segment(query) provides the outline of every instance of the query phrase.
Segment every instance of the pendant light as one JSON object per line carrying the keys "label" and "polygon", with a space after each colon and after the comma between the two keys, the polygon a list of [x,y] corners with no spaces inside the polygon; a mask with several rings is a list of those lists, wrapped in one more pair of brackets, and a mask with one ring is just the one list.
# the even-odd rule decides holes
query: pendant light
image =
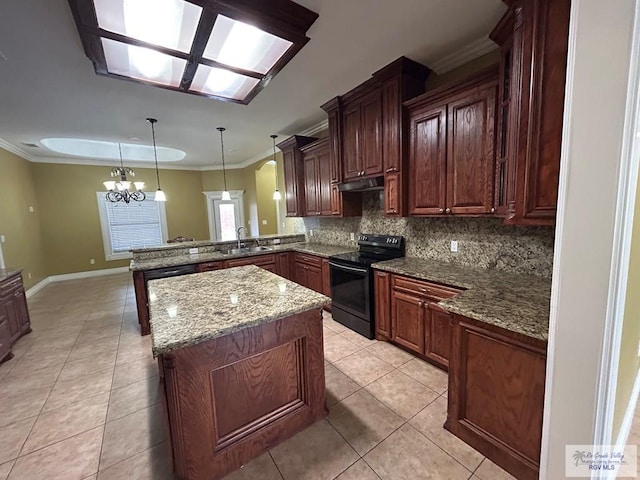
{"label": "pendant light", "polygon": [[280,191],[279,193],[278,184],[278,168],[276,160],[276,149],[275,140],[278,136],[273,134],[271,136],[273,144],[273,160],[275,171],[275,186],[276,184],[275,190],[273,194],[273,200],[279,201],[282,197]]}
{"label": "pendant light", "polygon": [[154,200],[160,202],[166,202],[166,197],[165,193],[161,190],[159,176],[158,162],[157,155],[156,143],[155,134],[154,124],[157,123],[157,119],[153,118],[147,118],[146,120],[151,124],[152,136],[154,152],[155,166],[157,182],[157,190],[155,194]]}
{"label": "pendant light", "polygon": [[224,154],[223,132],[226,130],[224,127],[217,127],[217,129],[220,133],[221,144],[222,160],[223,169],[224,189],[222,193],[221,200],[231,200],[230,194],[227,188],[226,173]]}

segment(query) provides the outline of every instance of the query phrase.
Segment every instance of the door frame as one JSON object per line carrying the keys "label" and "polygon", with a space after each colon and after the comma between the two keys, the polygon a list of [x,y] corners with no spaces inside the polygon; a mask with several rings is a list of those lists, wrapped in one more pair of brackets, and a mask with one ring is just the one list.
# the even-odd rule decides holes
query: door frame
{"label": "door frame", "polygon": [[[210,242],[217,242],[216,227],[214,203],[214,200],[222,200],[222,191],[204,191],[205,199],[206,203]],[[245,226],[244,203],[244,190],[229,190],[231,200],[238,200],[239,204],[239,210],[240,226]]]}

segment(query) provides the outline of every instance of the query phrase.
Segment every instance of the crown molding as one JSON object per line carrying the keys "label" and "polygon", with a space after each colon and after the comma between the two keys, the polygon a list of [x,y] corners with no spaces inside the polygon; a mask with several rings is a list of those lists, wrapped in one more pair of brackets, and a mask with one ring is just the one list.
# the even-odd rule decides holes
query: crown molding
{"label": "crown molding", "polygon": [[0,139],[0,148],[8,151],[24,159],[32,162],[36,162],[35,158],[27,152],[1,138]]}
{"label": "crown molding", "polygon": [[[35,163],[39,163],[111,167],[114,165],[113,161],[104,161],[91,159],[62,157],[34,156],[1,138],[0,139],[0,148],[4,149],[28,161]],[[208,166],[200,166],[172,164],[165,164],[159,163],[158,168],[162,170],[212,171],[217,170],[222,170],[222,165]],[[227,170],[241,169],[249,166],[270,156],[274,150],[267,149],[239,163],[235,163],[227,166]],[[328,119],[324,120],[300,132],[298,135],[311,136],[328,129]],[[134,168],[145,168],[154,169],[154,163],[134,162],[127,162],[127,166]]]}
{"label": "crown molding", "polygon": [[429,66],[436,74],[440,75],[445,73],[486,54],[498,48],[498,45],[491,40],[488,36],[483,36],[461,48],[434,61],[429,62]]}

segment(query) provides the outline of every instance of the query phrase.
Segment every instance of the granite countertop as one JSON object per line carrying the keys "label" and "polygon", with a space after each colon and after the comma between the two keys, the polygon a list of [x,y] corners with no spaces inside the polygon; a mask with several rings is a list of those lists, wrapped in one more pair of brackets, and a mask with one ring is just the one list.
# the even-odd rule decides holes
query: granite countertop
{"label": "granite countertop", "polygon": [[229,334],[241,330],[310,310],[323,307],[331,303],[329,298],[253,265],[190,275],[153,280],[149,282],[150,316],[153,355],[155,356]]}
{"label": "granite countertop", "polygon": [[530,337],[544,341],[548,341],[551,280],[537,276],[512,274],[497,270],[479,269],[431,260],[407,257],[372,264],[374,268],[429,281],[436,283],[466,289],[461,293],[437,304],[445,310]]}
{"label": "granite countertop", "polygon": [[223,254],[220,252],[213,252],[188,255],[180,255],[149,259],[141,260],[131,260],[130,267],[130,271],[147,270],[159,268],[193,264],[220,260],[221,261],[230,259],[292,251],[311,254],[326,257],[355,250],[353,248],[330,245],[309,243],[289,243],[291,244],[273,245],[272,250],[268,250],[259,252],[249,252],[233,254]]}
{"label": "granite countertop", "polygon": [[22,272],[22,269],[0,269],[0,281],[3,281]]}
{"label": "granite countertop", "polygon": [[[135,249],[130,250],[133,254],[161,251],[175,249],[180,249],[202,247],[209,246],[224,245],[232,243],[235,241],[221,241],[199,240],[195,240],[197,241],[169,243],[159,246]],[[281,234],[283,235],[274,234],[255,236],[250,236],[244,237],[241,241],[261,240],[282,239],[286,239],[305,236],[299,233],[297,234]]]}

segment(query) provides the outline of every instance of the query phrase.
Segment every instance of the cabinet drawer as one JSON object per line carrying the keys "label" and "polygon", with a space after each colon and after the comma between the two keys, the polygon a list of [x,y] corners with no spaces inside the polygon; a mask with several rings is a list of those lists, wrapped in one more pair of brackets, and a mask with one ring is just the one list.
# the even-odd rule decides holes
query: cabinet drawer
{"label": "cabinet drawer", "polygon": [[431,283],[400,276],[394,275],[393,274],[392,283],[393,288],[414,293],[421,296],[428,297],[438,300],[441,300],[449,298],[461,292],[463,290],[451,287],[447,287]]}
{"label": "cabinet drawer", "polygon": [[21,274],[11,278],[0,283],[0,295],[4,296],[8,296],[19,290],[23,288],[23,284]]}
{"label": "cabinet drawer", "polygon": [[214,261],[210,262],[205,262],[198,264],[196,268],[198,273],[222,269],[226,267],[224,267],[224,262],[222,261]]}
{"label": "cabinet drawer", "polygon": [[275,265],[276,259],[274,254],[268,254],[266,255],[260,255],[247,258],[242,258],[228,261],[227,264],[229,268],[233,267],[251,265],[255,265],[259,266],[271,264]]}
{"label": "cabinet drawer", "polygon": [[296,259],[295,257],[296,262],[304,263],[310,265],[315,266],[321,268],[322,264],[322,258],[317,256],[299,253],[296,253]]}

